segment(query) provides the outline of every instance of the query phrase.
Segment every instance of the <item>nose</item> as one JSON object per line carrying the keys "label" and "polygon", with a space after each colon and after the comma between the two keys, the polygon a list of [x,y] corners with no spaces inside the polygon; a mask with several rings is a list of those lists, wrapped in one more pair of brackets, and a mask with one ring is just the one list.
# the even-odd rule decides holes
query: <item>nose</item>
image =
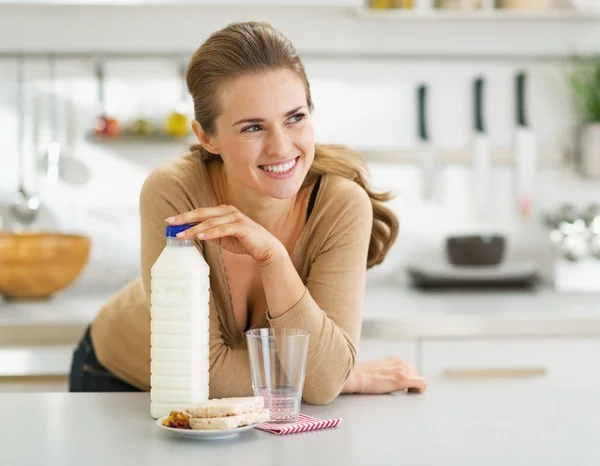
{"label": "nose", "polygon": [[269,156],[285,158],[290,152],[292,144],[291,136],[286,132],[284,128],[277,128],[270,131],[267,138],[266,143],[266,151]]}

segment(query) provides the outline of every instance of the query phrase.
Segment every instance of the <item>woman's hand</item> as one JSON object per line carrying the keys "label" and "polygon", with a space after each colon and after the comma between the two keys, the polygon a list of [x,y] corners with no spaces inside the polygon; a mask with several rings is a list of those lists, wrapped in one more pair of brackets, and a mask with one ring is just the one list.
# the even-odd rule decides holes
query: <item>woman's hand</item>
{"label": "woman's hand", "polygon": [[410,392],[421,392],[425,390],[427,385],[425,379],[421,377],[417,370],[397,356],[391,356],[386,358],[374,361],[356,364],[347,381],[342,392],[343,393],[378,394],[389,393],[402,390],[407,390]]}
{"label": "woman's hand", "polygon": [[171,225],[179,225],[189,223],[196,223],[198,224],[177,235],[181,239],[197,239],[214,241],[222,248],[230,252],[238,254],[247,254],[260,263],[267,263],[276,255],[286,251],[282,243],[264,228],[240,212],[235,206],[221,205],[216,207],[200,208],[164,220]]}

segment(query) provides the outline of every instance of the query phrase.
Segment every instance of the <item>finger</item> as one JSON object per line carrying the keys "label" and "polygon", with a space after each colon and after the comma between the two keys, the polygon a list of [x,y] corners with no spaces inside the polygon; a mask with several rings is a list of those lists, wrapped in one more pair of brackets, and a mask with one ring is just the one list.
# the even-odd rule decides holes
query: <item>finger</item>
{"label": "finger", "polygon": [[198,208],[194,210],[171,217],[166,218],[165,222],[171,225],[177,225],[200,222],[216,216],[222,216],[238,210],[235,207],[227,205],[221,205],[216,207]]}
{"label": "finger", "polygon": [[424,378],[418,375],[414,375],[404,371],[397,371],[393,374],[396,384],[396,390],[402,390],[413,389],[424,390],[427,384]]}
{"label": "finger", "polygon": [[424,378],[422,377],[414,377],[409,380],[410,385],[406,388],[409,392],[413,392],[420,393],[426,390],[427,386],[427,384]]}
{"label": "finger", "polygon": [[238,237],[243,236],[242,231],[244,227],[241,221],[235,221],[235,222],[223,224],[207,230],[197,236],[203,240],[212,240],[224,237],[230,236],[234,236]]}
{"label": "finger", "polygon": [[181,239],[185,239],[197,237],[204,240],[205,231],[211,230],[217,227],[238,221],[240,219],[240,215],[238,211],[221,216],[213,217],[197,225],[177,234],[177,237]]}

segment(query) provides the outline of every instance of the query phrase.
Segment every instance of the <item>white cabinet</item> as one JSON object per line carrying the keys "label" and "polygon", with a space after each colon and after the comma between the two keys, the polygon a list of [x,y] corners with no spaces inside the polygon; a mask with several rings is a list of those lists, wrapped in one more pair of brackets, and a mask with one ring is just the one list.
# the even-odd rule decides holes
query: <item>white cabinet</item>
{"label": "white cabinet", "polygon": [[59,391],[63,392],[68,390],[68,379],[73,349],[73,345],[63,345],[61,346],[14,347],[0,348],[0,392],[52,392]]}
{"label": "white cabinet", "polygon": [[358,354],[358,362],[365,362],[383,358],[394,355],[399,356],[409,364],[416,367],[418,362],[417,351],[418,348],[416,340],[405,340],[366,338],[361,338]]}
{"label": "white cabinet", "polygon": [[442,383],[495,384],[508,384],[512,386],[543,387],[600,387],[600,370],[597,365],[600,354],[600,340],[596,338],[542,338],[494,339],[423,341],[420,346],[421,372],[430,385]]}

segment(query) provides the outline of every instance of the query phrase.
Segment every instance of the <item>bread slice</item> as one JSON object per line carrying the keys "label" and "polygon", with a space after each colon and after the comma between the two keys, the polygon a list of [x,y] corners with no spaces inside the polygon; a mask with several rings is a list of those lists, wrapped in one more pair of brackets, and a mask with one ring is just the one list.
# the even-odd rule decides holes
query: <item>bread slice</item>
{"label": "bread slice", "polygon": [[189,423],[190,427],[195,430],[227,430],[239,427],[251,425],[268,421],[270,418],[269,409],[259,409],[254,411],[238,415],[234,415],[222,417],[203,418],[189,417]]}
{"label": "bread slice", "polygon": [[189,415],[194,418],[215,418],[240,415],[264,408],[264,397],[256,396],[254,397],[243,397],[229,398],[213,399],[194,405],[188,406],[185,411]]}

